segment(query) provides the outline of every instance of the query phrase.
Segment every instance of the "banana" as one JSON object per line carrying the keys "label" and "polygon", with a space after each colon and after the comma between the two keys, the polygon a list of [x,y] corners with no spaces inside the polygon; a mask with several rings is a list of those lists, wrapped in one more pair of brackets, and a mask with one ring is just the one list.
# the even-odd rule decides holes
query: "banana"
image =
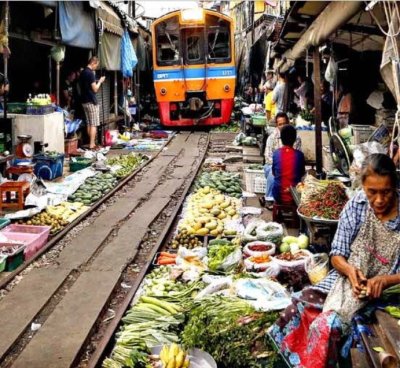
{"label": "banana", "polygon": [[182,368],[183,366],[184,361],[185,357],[185,354],[183,350],[180,350],[176,357],[176,368]]}
{"label": "banana", "polygon": [[173,358],[168,361],[168,366],[167,364],[166,368],[176,368],[176,366],[175,357],[171,357]]}
{"label": "banana", "polygon": [[189,368],[190,362],[188,357],[186,357],[182,367],[185,368]]}

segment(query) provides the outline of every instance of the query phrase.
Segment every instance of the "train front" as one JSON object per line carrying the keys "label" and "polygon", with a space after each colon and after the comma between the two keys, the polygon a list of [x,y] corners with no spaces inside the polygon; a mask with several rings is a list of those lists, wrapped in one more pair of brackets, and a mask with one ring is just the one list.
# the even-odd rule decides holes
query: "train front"
{"label": "train front", "polygon": [[199,125],[204,126],[217,125],[229,123],[234,103],[234,98],[236,75],[233,37],[234,31],[232,19],[218,12],[198,8],[172,12],[156,20],[152,26],[153,50],[153,72],[155,88],[161,123],[166,126],[192,126]]}

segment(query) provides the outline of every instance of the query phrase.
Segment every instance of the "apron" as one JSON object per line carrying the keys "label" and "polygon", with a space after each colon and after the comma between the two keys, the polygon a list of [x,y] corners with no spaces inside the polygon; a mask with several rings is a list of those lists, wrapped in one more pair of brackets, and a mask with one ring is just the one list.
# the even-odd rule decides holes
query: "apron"
{"label": "apron", "polygon": [[[372,209],[368,208],[365,221],[351,246],[351,253],[348,259],[348,263],[360,269],[366,278],[369,279],[375,276],[390,274],[393,267],[400,255],[400,234],[387,228],[375,215]],[[359,299],[353,295],[351,284],[348,278],[343,275],[339,275],[330,291],[324,304],[323,312],[330,311],[334,311],[338,313],[343,323],[348,326],[355,313],[367,304],[368,300]]]}

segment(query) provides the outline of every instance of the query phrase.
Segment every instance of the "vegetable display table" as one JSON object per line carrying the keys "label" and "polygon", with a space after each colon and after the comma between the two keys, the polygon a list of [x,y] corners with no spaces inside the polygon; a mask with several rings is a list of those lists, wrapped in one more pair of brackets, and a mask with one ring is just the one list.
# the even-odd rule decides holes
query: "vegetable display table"
{"label": "vegetable display table", "polygon": [[[309,218],[310,219],[305,219],[304,217],[300,217],[300,231],[302,232],[307,231],[309,235],[310,239],[310,243],[321,247],[323,251],[329,252],[337,227],[337,221],[328,222],[321,220]],[[290,191],[295,202],[299,207],[301,199],[301,195],[295,187],[291,187]]]}

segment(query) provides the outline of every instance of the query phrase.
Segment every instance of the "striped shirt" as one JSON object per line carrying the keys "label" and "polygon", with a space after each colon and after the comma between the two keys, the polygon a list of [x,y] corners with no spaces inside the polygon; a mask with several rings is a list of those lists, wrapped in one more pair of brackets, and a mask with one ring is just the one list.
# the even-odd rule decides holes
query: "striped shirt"
{"label": "striped shirt", "polygon": [[284,146],[274,152],[273,157],[272,171],[274,178],[272,193],[274,198],[277,203],[289,203],[293,201],[292,195],[289,190],[291,186],[295,186],[298,184],[305,173],[305,162],[304,153],[289,146]]}
{"label": "striped shirt", "polygon": [[[369,204],[365,193],[362,189],[347,203],[342,212],[339,219],[338,228],[332,243],[330,256],[342,256],[347,259],[350,256],[351,246],[357,235],[362,225],[365,221]],[[315,287],[325,292],[329,292],[339,274],[337,270],[333,269],[324,280],[319,283]],[[400,200],[399,203],[398,216],[394,219],[388,221],[384,223],[388,229],[396,232],[400,232]],[[391,274],[400,273],[400,260],[398,259],[391,271]]]}

